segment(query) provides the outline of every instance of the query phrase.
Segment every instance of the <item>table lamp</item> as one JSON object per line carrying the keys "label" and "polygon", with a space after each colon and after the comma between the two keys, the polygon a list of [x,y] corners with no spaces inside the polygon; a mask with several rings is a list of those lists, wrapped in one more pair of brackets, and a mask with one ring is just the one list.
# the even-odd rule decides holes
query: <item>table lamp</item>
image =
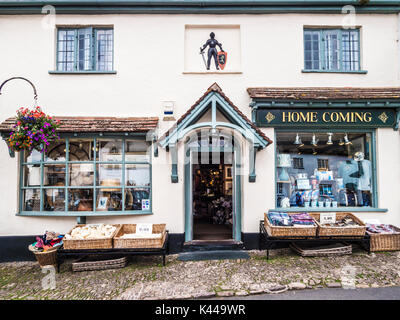
{"label": "table lamp", "polygon": [[287,171],[288,170],[286,169],[291,167],[291,161],[290,154],[279,154],[277,157],[277,166],[281,168],[283,168],[282,169],[278,178],[279,181],[289,181],[289,176]]}

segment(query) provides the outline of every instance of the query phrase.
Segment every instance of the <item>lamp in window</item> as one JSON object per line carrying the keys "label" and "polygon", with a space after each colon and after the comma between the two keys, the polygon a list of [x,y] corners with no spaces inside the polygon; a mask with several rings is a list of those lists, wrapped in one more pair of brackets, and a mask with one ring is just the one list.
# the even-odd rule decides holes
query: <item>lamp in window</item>
{"label": "lamp in window", "polygon": [[325,143],[328,145],[332,145],[333,144],[332,139],[333,133],[328,133],[328,141]]}
{"label": "lamp in window", "polygon": [[277,157],[277,166],[281,168],[282,168],[278,178],[279,181],[289,181],[289,176],[287,170],[287,168],[291,167],[291,161],[290,154],[279,154]]}
{"label": "lamp in window", "polygon": [[350,141],[349,141],[347,134],[347,132],[344,137],[344,143],[345,145],[349,145],[353,143]]}
{"label": "lamp in window", "polygon": [[314,133],[312,137],[311,143],[313,146],[317,146],[319,139],[316,139],[316,137]]}
{"label": "lamp in window", "polygon": [[312,154],[315,155],[317,154],[317,152],[314,148]]}
{"label": "lamp in window", "polygon": [[341,137],[340,140],[338,144],[341,146],[345,145],[344,144],[343,140]]}
{"label": "lamp in window", "polygon": [[299,135],[300,134],[296,134],[296,137],[294,143],[296,145],[299,147],[301,147],[305,145],[303,144],[301,139]]}

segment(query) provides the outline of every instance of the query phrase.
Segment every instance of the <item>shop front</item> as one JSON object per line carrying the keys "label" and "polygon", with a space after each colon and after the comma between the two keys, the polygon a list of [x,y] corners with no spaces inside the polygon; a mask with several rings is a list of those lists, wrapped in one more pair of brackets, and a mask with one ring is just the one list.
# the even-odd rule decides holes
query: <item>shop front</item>
{"label": "shop front", "polygon": [[[372,218],[394,223],[399,223],[399,216],[394,212],[398,206],[398,200],[384,197],[398,187],[394,184],[399,175],[399,166],[389,160],[398,154],[398,128],[399,114],[398,89],[383,88],[249,88],[248,92],[253,100],[251,104],[253,120],[259,127],[274,128],[275,154],[275,207],[271,209],[287,212],[310,211],[354,212],[363,218]],[[387,175],[392,175],[392,184],[380,183]]]}

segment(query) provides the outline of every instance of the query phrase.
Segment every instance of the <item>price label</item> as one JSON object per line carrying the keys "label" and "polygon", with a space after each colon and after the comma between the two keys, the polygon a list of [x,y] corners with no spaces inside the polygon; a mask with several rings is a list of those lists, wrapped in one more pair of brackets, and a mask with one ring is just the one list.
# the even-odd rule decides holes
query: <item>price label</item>
{"label": "price label", "polygon": [[320,223],[323,224],[336,223],[336,213],[334,212],[326,212],[324,213],[320,213]]}
{"label": "price label", "polygon": [[136,226],[136,233],[141,234],[152,234],[152,224],[146,223],[138,223]]}

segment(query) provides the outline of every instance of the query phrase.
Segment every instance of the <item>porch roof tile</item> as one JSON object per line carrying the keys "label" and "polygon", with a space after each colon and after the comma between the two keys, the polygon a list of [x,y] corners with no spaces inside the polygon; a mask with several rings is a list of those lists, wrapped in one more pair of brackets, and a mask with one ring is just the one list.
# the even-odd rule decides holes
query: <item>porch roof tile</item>
{"label": "porch roof tile", "polygon": [[[56,116],[53,118],[60,120],[60,125],[59,132],[69,133],[70,132],[129,132],[147,132],[156,129],[159,119],[156,117],[129,117],[125,118],[109,117],[78,117]],[[16,118],[12,117],[0,124],[0,132],[10,132],[13,128]]]}
{"label": "porch roof tile", "polygon": [[292,88],[284,87],[249,87],[247,90],[251,98],[255,99],[298,100],[368,100],[377,99],[381,100],[400,99],[400,87],[290,87]]}

